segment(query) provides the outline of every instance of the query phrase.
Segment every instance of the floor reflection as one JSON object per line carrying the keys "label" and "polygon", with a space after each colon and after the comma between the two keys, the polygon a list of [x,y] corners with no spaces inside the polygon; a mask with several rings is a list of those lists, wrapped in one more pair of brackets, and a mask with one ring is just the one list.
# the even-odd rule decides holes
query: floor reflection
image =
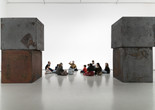
{"label": "floor reflection", "polygon": [[28,84],[1,84],[1,110],[33,110],[31,109],[35,110],[38,110],[43,109],[41,110],[45,109],[43,108],[42,95],[42,82],[41,80],[43,79],[40,79],[35,82],[31,84],[32,83]]}
{"label": "floor reflection", "polygon": [[77,75],[77,71],[76,73],[75,71],[73,75],[68,75],[68,79],[71,84],[73,83]]}
{"label": "floor reflection", "polygon": [[103,76],[96,76],[95,81],[97,86],[100,87],[101,85]]}
{"label": "floor reflection", "polygon": [[68,78],[66,77],[68,76],[62,76],[56,75],[57,81],[58,81],[58,85],[61,87],[63,83],[64,79]]}
{"label": "floor reflection", "polygon": [[104,75],[105,79],[105,84],[108,85],[110,80],[110,75],[108,74],[106,74]]}
{"label": "floor reflection", "polygon": [[121,82],[118,80],[114,78],[113,81],[113,106],[112,106],[114,110],[154,110],[154,105],[153,98],[154,100],[153,93],[153,84],[151,83],[125,83]]}
{"label": "floor reflection", "polygon": [[155,110],[154,104],[155,102],[155,85],[154,87],[155,82],[151,83],[123,83],[114,78],[112,74],[104,74],[101,76],[84,76],[78,72],[73,75],[63,76],[59,76],[55,74],[46,74],[48,75],[43,74],[42,78],[41,78],[33,83],[21,84],[0,84],[0,110]]}
{"label": "floor reflection", "polygon": [[55,76],[53,75],[55,74],[47,74],[46,76],[45,74],[45,78],[49,84],[50,82],[51,84],[51,77]]}
{"label": "floor reflection", "polygon": [[110,76],[111,75],[103,75],[99,76],[81,76],[84,77],[84,81],[87,81],[88,86],[92,88],[94,85],[95,82],[96,84],[96,86],[99,87],[103,84],[102,83],[103,77],[105,77],[105,84],[108,84]]}
{"label": "floor reflection", "polygon": [[95,78],[95,76],[83,76],[86,78],[88,86],[92,88],[94,84]]}

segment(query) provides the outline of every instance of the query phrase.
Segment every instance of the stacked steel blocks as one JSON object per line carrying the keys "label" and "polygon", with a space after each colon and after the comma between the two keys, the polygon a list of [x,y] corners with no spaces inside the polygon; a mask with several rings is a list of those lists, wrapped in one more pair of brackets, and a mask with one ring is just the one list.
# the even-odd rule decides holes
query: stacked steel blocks
{"label": "stacked steel blocks", "polygon": [[33,82],[42,76],[42,52],[44,49],[44,25],[36,18],[1,18],[1,39],[2,59],[2,76],[1,74],[2,80],[1,78],[2,83],[31,83]]}
{"label": "stacked steel blocks", "polygon": [[155,46],[155,21],[155,17],[122,17],[122,18],[112,25],[112,39],[113,57],[113,76],[119,80],[123,82],[153,82],[153,56],[152,47]]}

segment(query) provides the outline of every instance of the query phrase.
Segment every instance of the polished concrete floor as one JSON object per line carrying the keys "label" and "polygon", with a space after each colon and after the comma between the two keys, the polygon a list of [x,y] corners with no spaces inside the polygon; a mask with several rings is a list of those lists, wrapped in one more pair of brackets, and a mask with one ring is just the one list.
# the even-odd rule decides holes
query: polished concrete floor
{"label": "polished concrete floor", "polygon": [[92,77],[84,76],[78,72],[73,75],[67,76],[58,76],[54,74],[43,75],[43,77],[31,84],[0,84],[0,110],[155,110],[155,76],[153,83],[123,83],[112,77],[112,73],[111,75],[105,74],[101,76],[94,76]]}

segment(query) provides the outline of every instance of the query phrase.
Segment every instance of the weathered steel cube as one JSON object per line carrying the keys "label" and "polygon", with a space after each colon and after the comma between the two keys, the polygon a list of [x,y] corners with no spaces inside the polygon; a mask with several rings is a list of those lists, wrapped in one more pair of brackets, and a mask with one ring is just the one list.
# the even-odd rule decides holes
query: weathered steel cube
{"label": "weathered steel cube", "polygon": [[153,82],[153,63],[152,48],[115,48],[113,51],[113,73],[114,77],[120,80],[120,81],[127,82]]}
{"label": "weathered steel cube", "polygon": [[44,49],[44,25],[36,18],[1,18],[1,49],[3,50],[12,49],[16,49],[33,50],[39,50],[43,51]]}
{"label": "weathered steel cube", "polygon": [[117,21],[117,22],[112,25],[112,48],[129,47],[151,47],[155,46],[155,39],[154,41],[155,33],[155,17],[122,17],[122,18]]}
{"label": "weathered steel cube", "polygon": [[2,18],[1,21],[1,39],[2,59],[2,76],[1,74],[2,79],[2,83],[30,83],[36,80],[42,76],[42,52],[44,49],[44,25],[36,18]]}
{"label": "weathered steel cube", "polygon": [[33,82],[42,76],[42,53],[41,51],[27,50],[2,50],[2,79],[2,83],[29,83]]}

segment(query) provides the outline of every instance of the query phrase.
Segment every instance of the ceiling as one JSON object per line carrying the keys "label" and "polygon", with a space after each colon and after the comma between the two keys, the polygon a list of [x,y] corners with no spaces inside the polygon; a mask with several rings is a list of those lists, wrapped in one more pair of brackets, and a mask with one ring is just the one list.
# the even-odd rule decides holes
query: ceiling
{"label": "ceiling", "polygon": [[41,3],[45,4],[54,3],[119,3],[117,4],[121,3],[119,4],[124,3],[136,3],[151,4],[155,4],[155,0],[7,0],[7,3]]}

